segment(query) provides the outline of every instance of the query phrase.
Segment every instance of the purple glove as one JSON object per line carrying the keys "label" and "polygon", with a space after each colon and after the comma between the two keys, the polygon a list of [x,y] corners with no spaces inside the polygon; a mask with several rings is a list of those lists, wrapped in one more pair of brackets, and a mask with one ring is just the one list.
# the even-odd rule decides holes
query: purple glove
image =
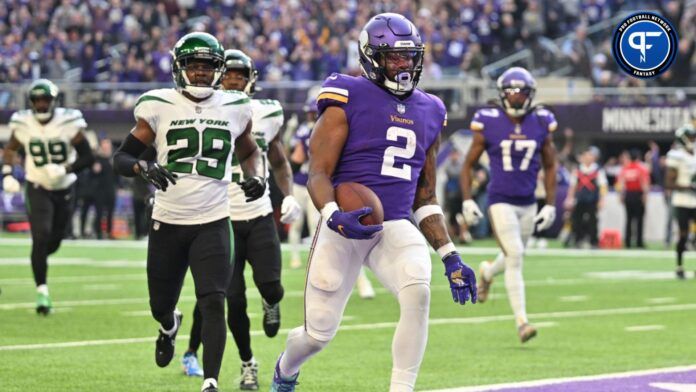
{"label": "purple glove", "polygon": [[363,216],[370,214],[372,212],[372,208],[368,207],[364,207],[355,211],[345,212],[338,210],[333,212],[327,222],[327,226],[347,239],[358,239],[362,240],[367,239],[371,239],[375,234],[383,229],[383,225],[364,225],[359,222],[359,219]]}
{"label": "purple glove", "polygon": [[477,303],[477,296],[476,277],[474,271],[466,264],[462,260],[460,256],[457,252],[451,252],[444,257],[443,261],[445,265],[445,274],[449,281],[452,295],[454,301],[463,305],[470,299],[472,303]]}

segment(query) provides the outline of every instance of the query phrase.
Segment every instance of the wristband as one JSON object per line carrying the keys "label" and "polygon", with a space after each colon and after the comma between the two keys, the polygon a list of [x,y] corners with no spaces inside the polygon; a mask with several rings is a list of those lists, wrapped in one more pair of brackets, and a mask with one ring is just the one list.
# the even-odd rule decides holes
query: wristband
{"label": "wristband", "polygon": [[414,213],[414,218],[416,222],[416,226],[420,227],[419,226],[422,220],[432,215],[444,215],[442,208],[436,204],[431,205],[425,205],[417,209]]}
{"label": "wristband", "polygon": [[436,250],[439,255],[440,255],[441,259],[443,259],[451,253],[455,252],[456,253],[457,252],[456,248],[452,242],[449,242]]}
{"label": "wristband", "polygon": [[332,201],[333,202],[326,203],[323,208],[322,207],[321,214],[322,218],[326,221],[328,221],[331,216],[334,212],[339,210],[339,208],[336,202]]}

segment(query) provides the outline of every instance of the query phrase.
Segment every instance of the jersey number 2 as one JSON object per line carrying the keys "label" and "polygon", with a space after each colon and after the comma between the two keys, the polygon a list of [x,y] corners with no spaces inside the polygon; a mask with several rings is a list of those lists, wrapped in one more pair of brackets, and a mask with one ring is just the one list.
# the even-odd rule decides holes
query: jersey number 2
{"label": "jersey number 2", "polygon": [[525,150],[525,154],[521,162],[519,169],[525,172],[528,168],[531,160],[536,149],[537,143],[535,140],[503,140],[499,143],[502,149],[503,171],[513,171],[514,169],[512,163],[511,151],[513,143],[515,146],[515,150],[518,151]]}
{"label": "jersey number 2", "polygon": [[[206,128],[200,133],[194,128],[189,127],[169,130],[166,136],[168,146],[177,146],[180,140],[186,140],[186,145],[182,147],[168,150],[168,167],[172,172],[185,173],[192,173],[195,164],[197,174],[219,180],[224,177],[228,157],[231,150],[231,138],[229,130],[214,128]],[[203,159],[194,160],[190,159],[200,155]]]}
{"label": "jersey number 2", "polygon": [[395,177],[411,181],[411,166],[405,163],[400,167],[395,167],[395,158],[410,159],[415,155],[416,147],[416,135],[414,131],[404,128],[393,126],[387,129],[386,139],[392,141],[397,141],[399,137],[407,139],[405,147],[390,146],[386,148],[384,153],[383,162],[381,170],[381,175]]}

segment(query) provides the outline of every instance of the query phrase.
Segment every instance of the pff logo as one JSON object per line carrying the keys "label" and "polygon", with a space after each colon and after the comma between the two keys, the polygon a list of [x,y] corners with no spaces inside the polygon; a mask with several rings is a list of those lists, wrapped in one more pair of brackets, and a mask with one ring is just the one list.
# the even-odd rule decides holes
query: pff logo
{"label": "pff logo", "polygon": [[672,64],[676,56],[678,42],[677,33],[673,26],[668,20],[657,14],[650,12],[639,12],[628,17],[621,22],[614,33],[612,49],[614,57],[620,67],[629,75],[639,78],[653,78],[667,70]]}

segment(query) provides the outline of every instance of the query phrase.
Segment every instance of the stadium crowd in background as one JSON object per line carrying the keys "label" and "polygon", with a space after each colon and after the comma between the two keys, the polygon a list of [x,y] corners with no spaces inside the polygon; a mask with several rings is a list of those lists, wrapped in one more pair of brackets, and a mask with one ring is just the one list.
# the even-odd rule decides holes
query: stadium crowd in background
{"label": "stadium crowd in background", "polygon": [[623,75],[612,60],[608,33],[615,25],[590,35],[587,29],[627,9],[658,9],[680,29],[679,58],[673,69],[651,83],[660,86],[694,85],[693,61],[696,9],[684,9],[685,0],[577,0],[560,2],[549,0],[427,0],[418,2],[390,0],[376,2],[333,0],[324,1],[306,0],[279,2],[240,0],[172,0],[153,2],[122,0],[8,0],[0,11],[0,83],[21,83],[43,77],[60,81],[73,69],[74,80],[85,82],[171,82],[171,57],[168,51],[180,37],[189,31],[205,31],[215,35],[226,48],[238,48],[250,54],[258,66],[261,81],[302,80],[322,80],[333,72],[359,74],[357,40],[360,28],[376,12],[398,12],[413,20],[423,36],[427,48],[423,79],[439,79],[447,75],[480,77],[483,65],[526,48],[534,52],[535,64],[526,64],[538,76],[569,67],[570,76],[590,78],[596,86],[624,86],[634,80]]}

